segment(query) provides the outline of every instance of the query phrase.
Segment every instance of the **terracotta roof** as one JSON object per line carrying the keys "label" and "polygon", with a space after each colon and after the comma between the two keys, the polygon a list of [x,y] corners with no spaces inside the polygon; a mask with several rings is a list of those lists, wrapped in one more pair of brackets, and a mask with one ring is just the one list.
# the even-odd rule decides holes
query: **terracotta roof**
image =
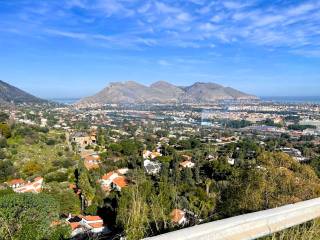
{"label": "terracotta roof", "polygon": [[179,164],[184,167],[185,167],[189,164],[190,164],[194,163],[188,160],[184,161]]}
{"label": "terracotta roof", "polygon": [[177,223],[179,223],[181,219],[185,216],[185,212],[179,209],[175,209],[171,212],[171,216],[172,222]]}
{"label": "terracotta roof", "polygon": [[95,161],[100,160],[100,159],[99,155],[88,155],[84,157],[85,161]]}
{"label": "terracotta roof", "polygon": [[153,150],[152,155],[157,157],[162,155],[161,154],[161,153],[154,151]]}
{"label": "terracotta roof", "polygon": [[83,216],[82,218],[86,220],[87,221],[102,221],[101,217],[99,216],[93,216],[87,215],[89,216]]}
{"label": "terracotta roof", "polygon": [[119,175],[113,171],[112,171],[110,172],[109,172],[101,177],[103,178],[101,179],[107,180],[114,174],[115,174]]}
{"label": "terracotta roof", "polygon": [[192,158],[191,156],[187,155],[182,155],[183,158],[190,161]]}
{"label": "terracotta roof", "polygon": [[21,179],[14,179],[8,182],[9,185],[22,184],[26,183],[25,182],[24,180],[20,178]]}
{"label": "terracotta roof", "polygon": [[27,192],[37,193],[41,192],[42,188],[43,177],[37,177],[34,182],[29,182],[29,183],[24,185],[21,187],[15,188],[14,191],[22,193]]}
{"label": "terracotta roof", "polygon": [[37,188],[42,185],[40,184],[42,183],[40,183],[37,182],[32,185],[36,188]]}
{"label": "terracotta roof", "polygon": [[88,170],[93,169],[99,168],[99,163],[98,162],[94,162],[84,161],[84,164],[85,166]]}
{"label": "terracotta roof", "polygon": [[43,180],[43,178],[41,177],[36,177],[34,180],[34,182]]}
{"label": "terracotta roof", "polygon": [[97,223],[93,223],[87,224],[93,228],[99,228],[103,227],[103,222],[99,222]]}
{"label": "terracotta roof", "polygon": [[21,192],[28,193],[32,193],[36,191],[33,189],[26,189],[21,191]]}
{"label": "terracotta roof", "polygon": [[128,183],[126,177],[120,176],[116,178],[113,180],[113,183],[122,188],[128,185]]}
{"label": "terracotta roof", "polygon": [[74,230],[80,227],[80,223],[78,222],[73,222],[69,223],[72,229],[73,230]]}
{"label": "terracotta roof", "polygon": [[87,156],[95,153],[94,150],[90,149],[89,150],[85,150],[80,153],[82,158],[86,157]]}

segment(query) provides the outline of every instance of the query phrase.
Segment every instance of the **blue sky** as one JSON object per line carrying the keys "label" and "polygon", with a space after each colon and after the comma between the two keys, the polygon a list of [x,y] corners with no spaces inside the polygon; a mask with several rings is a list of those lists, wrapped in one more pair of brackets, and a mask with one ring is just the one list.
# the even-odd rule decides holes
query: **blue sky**
{"label": "blue sky", "polygon": [[106,86],[109,82],[132,80],[147,84],[160,80],[165,80],[178,85],[188,85],[197,81],[218,83],[261,96],[320,96],[320,0],[307,1],[281,0],[218,0],[214,1],[202,0],[63,0],[56,1],[44,0],[0,0],[0,79],[44,98],[65,97],[81,97],[93,94]]}

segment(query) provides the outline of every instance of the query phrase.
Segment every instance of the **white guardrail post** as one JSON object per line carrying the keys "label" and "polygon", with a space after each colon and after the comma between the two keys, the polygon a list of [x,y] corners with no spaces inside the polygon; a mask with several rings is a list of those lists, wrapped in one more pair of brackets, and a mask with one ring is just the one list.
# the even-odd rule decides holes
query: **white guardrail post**
{"label": "white guardrail post", "polygon": [[272,209],[247,214],[221,220],[203,224],[187,228],[164,234],[144,239],[146,240],[250,240],[269,235],[271,234],[314,219],[320,217],[320,198],[310,200],[284,206]]}

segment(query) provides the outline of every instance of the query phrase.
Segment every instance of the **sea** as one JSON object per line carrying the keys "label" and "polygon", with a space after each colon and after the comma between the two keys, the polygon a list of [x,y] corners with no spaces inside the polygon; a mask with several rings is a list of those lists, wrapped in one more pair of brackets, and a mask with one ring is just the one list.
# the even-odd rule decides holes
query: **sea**
{"label": "sea", "polygon": [[282,96],[277,97],[273,96],[271,97],[261,97],[261,100],[264,101],[282,103],[286,103],[291,104],[289,103],[296,104],[320,104],[320,96],[307,96],[303,97],[301,96],[297,97],[289,96],[288,97]]}
{"label": "sea", "polygon": [[51,101],[63,104],[70,105],[80,100],[80,98],[54,98],[52,99],[48,99]]}

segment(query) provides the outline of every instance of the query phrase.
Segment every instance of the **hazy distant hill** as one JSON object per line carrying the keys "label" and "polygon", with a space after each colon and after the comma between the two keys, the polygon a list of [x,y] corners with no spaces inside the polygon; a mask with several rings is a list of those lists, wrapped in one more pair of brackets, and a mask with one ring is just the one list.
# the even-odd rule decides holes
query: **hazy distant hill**
{"label": "hazy distant hill", "polygon": [[78,106],[86,106],[92,104],[103,104],[112,103],[116,104],[123,103],[208,103],[220,100],[228,100],[257,99],[257,97],[244,93],[232,88],[223,86],[213,83],[202,83],[198,82],[190,86],[184,87],[179,87],[164,81],[160,81],[148,86],[143,85],[133,81],[129,81],[125,82],[115,82],[111,83],[105,88],[94,96],[84,98],[75,104]]}
{"label": "hazy distant hill", "polygon": [[0,103],[43,103],[47,102],[47,101],[40,99],[15,87],[7,83],[0,80]]}

